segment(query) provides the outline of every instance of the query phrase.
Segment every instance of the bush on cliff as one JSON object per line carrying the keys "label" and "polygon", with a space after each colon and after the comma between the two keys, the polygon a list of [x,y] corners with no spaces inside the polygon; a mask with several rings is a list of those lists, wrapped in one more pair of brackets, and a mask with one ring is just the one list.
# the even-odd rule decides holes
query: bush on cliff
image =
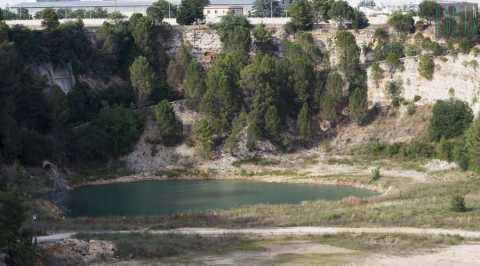
{"label": "bush on cliff", "polygon": [[469,127],[473,119],[473,114],[471,108],[464,102],[459,100],[453,99],[444,101],[440,100],[435,103],[432,111],[432,115],[430,129],[430,135],[433,141],[439,141],[443,137],[447,139],[459,136],[463,134],[465,130]]}

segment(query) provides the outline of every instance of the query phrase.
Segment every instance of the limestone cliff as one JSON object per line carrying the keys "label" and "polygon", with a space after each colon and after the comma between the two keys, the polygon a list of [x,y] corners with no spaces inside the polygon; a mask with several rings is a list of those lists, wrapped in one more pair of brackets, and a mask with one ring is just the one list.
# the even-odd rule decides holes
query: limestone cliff
{"label": "limestone cliff", "polygon": [[[376,103],[384,106],[389,105],[391,100],[386,91],[386,85],[390,80],[401,81],[402,85],[401,97],[408,101],[413,101],[415,97],[420,98],[416,103],[418,105],[426,105],[435,103],[438,100],[442,100],[454,97],[468,103],[475,113],[480,112],[480,105],[479,101],[480,91],[480,77],[478,74],[478,63],[476,63],[480,58],[472,54],[468,55],[459,54],[436,58],[434,75],[432,80],[428,80],[420,76],[418,72],[418,58],[414,57],[403,59],[404,71],[397,71],[391,76],[385,71],[385,78],[376,85],[372,77],[372,72],[370,67],[368,71],[368,100],[371,105]],[[385,70],[388,69],[384,64],[380,66]]]}

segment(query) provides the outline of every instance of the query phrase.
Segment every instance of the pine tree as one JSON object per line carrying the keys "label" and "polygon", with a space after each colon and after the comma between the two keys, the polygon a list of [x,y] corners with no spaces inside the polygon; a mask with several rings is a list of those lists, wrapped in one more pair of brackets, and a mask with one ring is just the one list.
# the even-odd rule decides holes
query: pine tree
{"label": "pine tree", "polygon": [[289,6],[289,12],[291,19],[290,26],[294,32],[298,31],[302,31],[311,30],[313,26],[314,18],[313,10],[311,5],[309,1],[305,0],[296,0]]}
{"label": "pine tree", "polygon": [[364,116],[366,112],[368,107],[367,98],[367,88],[362,87],[358,87],[354,89],[349,98],[349,106],[350,116],[353,120],[358,122]]}
{"label": "pine tree", "polygon": [[192,60],[191,56],[189,52],[189,48],[186,44],[182,44],[180,48],[178,48],[174,59],[170,61],[167,70],[167,82],[169,86],[173,88],[177,88],[181,86],[184,80],[186,70]]}
{"label": "pine tree", "polygon": [[247,146],[251,151],[255,148],[257,141],[261,139],[264,134],[263,130],[264,126],[263,114],[265,114],[259,110],[260,108],[256,109],[254,109],[249,113],[248,118],[247,139]]}
{"label": "pine tree", "polygon": [[267,110],[267,111],[265,115],[265,128],[268,135],[272,140],[276,140],[280,138],[281,124],[281,122],[277,109],[274,105],[270,105]]}
{"label": "pine tree", "polygon": [[341,30],[336,33],[336,37],[335,44],[338,63],[338,67],[348,80],[355,76],[359,69],[360,59],[360,48],[357,46],[355,36],[351,33],[347,31]]}
{"label": "pine tree", "polygon": [[248,124],[248,116],[245,112],[241,112],[235,119],[233,123],[231,132],[230,132],[229,136],[225,142],[225,147],[228,152],[233,153],[237,150],[239,141],[245,128]]}
{"label": "pine tree", "polygon": [[204,18],[203,12],[204,8],[208,3],[208,0],[182,0],[180,5],[178,8],[176,16],[176,21],[181,25],[190,25]]}
{"label": "pine tree", "polygon": [[155,58],[155,42],[153,33],[154,23],[152,19],[144,16],[140,15],[133,15],[130,19],[130,24],[129,26],[132,37],[133,35],[134,42],[137,47],[143,54],[145,56],[149,58]]}
{"label": "pine tree", "polygon": [[48,30],[52,30],[58,27],[60,24],[58,16],[54,9],[48,8],[42,11],[41,10],[42,25],[43,26]]}
{"label": "pine tree", "polygon": [[130,67],[130,79],[133,87],[136,93],[137,99],[137,103],[139,106],[143,106],[146,100],[151,93],[154,87],[155,75],[147,59],[143,56],[138,56]]}
{"label": "pine tree", "polygon": [[206,158],[210,159],[212,158],[214,154],[213,154],[215,146],[214,141],[214,130],[208,120],[204,119],[203,119],[196,123],[195,123],[193,131],[195,142],[199,144],[202,155]]}
{"label": "pine tree", "polygon": [[208,72],[206,81],[207,89],[200,106],[200,111],[207,115],[212,121],[214,121],[212,125],[216,133],[225,133],[229,131],[232,122],[239,112],[241,100],[239,97],[240,90],[238,84],[239,77],[242,64],[235,55],[230,53],[221,55],[217,58]]}
{"label": "pine tree", "polygon": [[172,106],[167,100],[163,100],[156,106],[154,112],[157,125],[161,137],[165,144],[173,144],[177,142],[181,138],[182,134],[182,123],[176,118],[175,113]]}
{"label": "pine tree", "polygon": [[185,93],[185,95],[194,105],[198,105],[202,98],[204,94],[206,89],[205,80],[205,73],[201,64],[197,60],[192,60],[188,66],[186,71],[183,85]]}
{"label": "pine tree", "polygon": [[321,107],[322,113],[327,119],[331,120],[335,120],[337,117],[337,109],[342,100],[342,93],[345,83],[341,75],[337,72],[333,72],[328,75],[326,83],[326,90],[322,99],[321,103]]}
{"label": "pine tree", "polygon": [[299,113],[297,119],[297,125],[298,131],[300,136],[303,141],[308,141],[311,136],[311,124],[310,119],[309,108],[308,103],[305,103]]}

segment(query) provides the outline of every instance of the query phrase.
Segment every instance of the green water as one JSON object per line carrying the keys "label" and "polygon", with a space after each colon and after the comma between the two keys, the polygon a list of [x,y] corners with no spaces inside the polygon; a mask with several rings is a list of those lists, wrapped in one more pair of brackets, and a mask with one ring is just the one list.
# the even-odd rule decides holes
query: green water
{"label": "green water", "polygon": [[240,181],[144,181],[146,182],[124,183],[81,187],[70,192],[67,201],[67,207],[69,211],[69,215],[73,217],[86,216],[96,217],[101,216],[134,216],[171,214],[179,212],[194,211],[201,211],[209,209],[225,209],[248,205],[264,203],[269,204],[298,203],[303,201],[326,200],[339,200],[348,196],[367,197],[377,194],[372,191],[345,186],[310,185],[306,184],[273,183]]}

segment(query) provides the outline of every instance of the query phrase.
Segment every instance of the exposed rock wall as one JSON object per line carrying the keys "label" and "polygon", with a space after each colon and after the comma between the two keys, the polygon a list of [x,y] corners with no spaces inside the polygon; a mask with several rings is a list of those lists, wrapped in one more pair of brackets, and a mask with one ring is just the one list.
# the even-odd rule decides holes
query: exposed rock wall
{"label": "exposed rock wall", "polygon": [[476,61],[479,62],[480,58],[473,55],[465,55],[461,54],[456,56],[451,55],[435,59],[435,68],[434,75],[432,80],[428,80],[420,76],[418,72],[418,58],[414,57],[403,60],[404,71],[398,71],[391,77],[387,71],[387,67],[384,64],[380,66],[385,70],[385,78],[380,81],[378,87],[373,79],[371,68],[368,69],[368,99],[370,104],[388,105],[391,101],[386,91],[386,86],[389,81],[396,80],[401,81],[403,88],[400,96],[411,102],[417,95],[422,98],[415,104],[420,105],[431,104],[438,100],[447,99],[451,97],[455,97],[468,103],[475,113],[480,112],[480,105],[479,101],[480,93],[480,76],[478,70],[471,63]]}
{"label": "exposed rock wall", "polygon": [[205,25],[200,25],[198,26],[179,26],[173,27],[174,30],[172,38],[170,41],[171,43],[167,45],[170,46],[169,52],[173,55],[176,49],[181,46],[182,42],[186,43],[191,45],[192,50],[192,54],[197,60],[203,64],[209,64],[215,55],[221,52],[222,48],[222,43],[219,36],[214,30],[209,27]]}
{"label": "exposed rock wall", "polygon": [[51,63],[40,65],[35,68],[35,69],[39,75],[45,77],[50,87],[57,86],[66,94],[72,89],[76,82],[76,80],[72,69],[72,65],[70,63],[61,65],[59,66],[55,66]]}
{"label": "exposed rock wall", "polygon": [[[193,56],[200,62],[205,65],[208,65],[217,54],[221,53],[223,46],[219,36],[214,29],[206,25],[200,25],[196,26],[173,26],[174,32],[169,44],[167,44],[170,55],[174,55],[176,49],[181,46],[182,42],[188,43],[191,47]],[[266,28],[273,33],[272,34],[277,42],[278,43],[286,36],[282,25],[267,25]]]}

